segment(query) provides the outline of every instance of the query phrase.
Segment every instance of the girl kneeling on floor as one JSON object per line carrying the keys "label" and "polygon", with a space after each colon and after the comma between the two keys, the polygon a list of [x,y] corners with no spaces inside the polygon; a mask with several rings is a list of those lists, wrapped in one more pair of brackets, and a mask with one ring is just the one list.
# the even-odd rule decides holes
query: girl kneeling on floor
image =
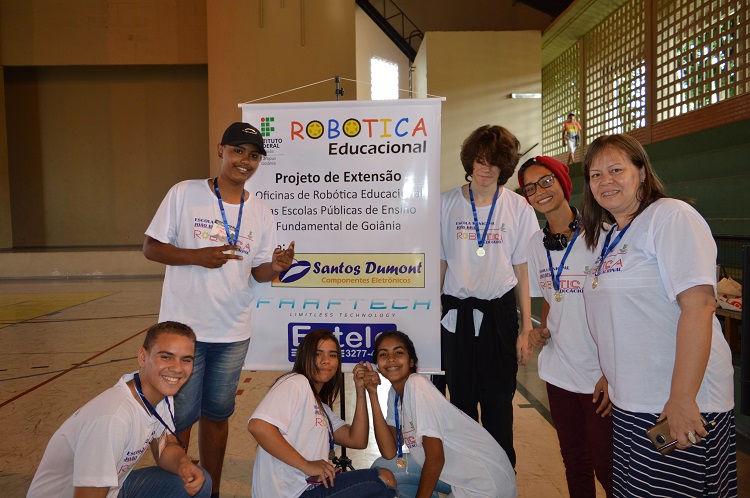
{"label": "girl kneeling on floor", "polygon": [[[473,497],[509,498],[517,496],[514,470],[505,452],[490,434],[474,420],[450,403],[425,376],[416,373],[418,360],[413,341],[401,331],[385,331],[376,338],[373,355],[379,371],[392,385],[388,397],[387,417],[383,417],[377,395],[378,376],[369,363],[363,365],[365,370],[357,370],[355,378],[362,377],[370,397],[375,435],[382,458],[377,459],[372,466],[393,469],[401,496],[423,498],[434,496],[435,492],[450,493],[451,498]],[[406,456],[402,450],[403,443],[410,449]]]}
{"label": "girl kneeling on floor", "polygon": [[359,372],[366,368],[359,364],[354,369],[357,398],[353,421],[350,426],[329,408],[338,396],[342,386],[339,342],[329,330],[319,329],[308,333],[300,344],[292,371],[282,376],[274,383],[249,420],[248,429],[259,445],[253,469],[252,494],[253,498],[314,498],[323,497],[390,498],[396,496],[394,475],[388,469],[368,469],[339,473],[341,469],[334,465],[334,444],[359,449],[367,447],[369,428],[364,378]]}

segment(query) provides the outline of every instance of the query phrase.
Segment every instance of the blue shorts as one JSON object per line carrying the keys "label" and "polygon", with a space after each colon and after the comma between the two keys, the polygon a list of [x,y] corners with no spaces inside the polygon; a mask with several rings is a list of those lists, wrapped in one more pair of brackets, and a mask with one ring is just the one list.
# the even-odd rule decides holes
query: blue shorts
{"label": "blue shorts", "polygon": [[215,421],[226,421],[234,412],[236,394],[243,364],[247,353],[250,339],[244,341],[229,343],[218,343],[196,342],[192,376],[174,397],[176,426],[178,433],[189,428],[202,417]]}

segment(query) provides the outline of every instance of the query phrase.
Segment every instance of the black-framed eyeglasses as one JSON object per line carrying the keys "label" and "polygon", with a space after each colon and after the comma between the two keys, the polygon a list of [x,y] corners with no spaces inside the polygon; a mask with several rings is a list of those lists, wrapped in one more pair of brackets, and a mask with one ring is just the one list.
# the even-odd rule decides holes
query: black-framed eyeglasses
{"label": "black-framed eyeglasses", "polygon": [[538,186],[545,189],[549,188],[553,185],[556,178],[554,174],[550,174],[542,177],[536,182],[529,183],[523,186],[521,190],[524,196],[529,197],[535,194]]}

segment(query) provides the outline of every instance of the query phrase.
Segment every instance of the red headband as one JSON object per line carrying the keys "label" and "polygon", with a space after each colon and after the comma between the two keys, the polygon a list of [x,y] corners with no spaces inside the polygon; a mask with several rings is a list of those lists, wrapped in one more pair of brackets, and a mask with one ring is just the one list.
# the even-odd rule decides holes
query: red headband
{"label": "red headband", "polygon": [[[551,171],[561,186],[565,197],[568,202],[570,199],[572,188],[572,181],[569,175],[569,169],[567,165],[549,156],[537,156],[533,158],[535,163],[537,163],[545,167]],[[519,186],[523,189],[523,174],[526,168],[521,168],[518,173]],[[527,197],[527,202],[530,202]]]}

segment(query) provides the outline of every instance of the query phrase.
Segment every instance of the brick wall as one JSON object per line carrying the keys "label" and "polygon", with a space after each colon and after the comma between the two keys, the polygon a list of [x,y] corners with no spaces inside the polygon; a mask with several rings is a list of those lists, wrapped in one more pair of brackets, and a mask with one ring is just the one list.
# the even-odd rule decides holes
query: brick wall
{"label": "brick wall", "polygon": [[[652,125],[652,143],[657,142],[735,122],[750,119],[750,93],[718,103],[710,105],[698,110],[687,113],[678,117],[672,118]],[[642,138],[633,133],[639,140]]]}

